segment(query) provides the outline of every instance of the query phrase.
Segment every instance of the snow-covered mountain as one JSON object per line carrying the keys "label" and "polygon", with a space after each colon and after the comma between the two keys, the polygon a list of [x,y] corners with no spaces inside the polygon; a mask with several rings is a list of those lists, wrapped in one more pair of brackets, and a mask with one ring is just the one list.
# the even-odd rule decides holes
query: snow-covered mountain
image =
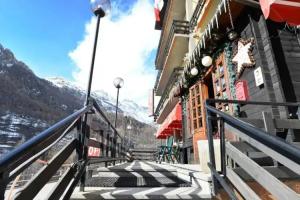
{"label": "snow-covered mountain", "polygon": [[[119,108],[118,112],[122,113],[127,116],[130,116],[141,122],[149,124],[153,123],[153,119],[149,117],[147,107],[144,107],[139,105],[133,101],[131,100],[126,99],[119,102]],[[111,112],[115,112],[116,99],[112,97],[106,92],[102,90],[97,90],[92,92],[92,95],[97,101],[106,111]],[[54,77],[52,78],[47,78],[48,82],[49,81],[55,86],[59,88],[65,88],[73,90],[80,95],[85,96],[85,92],[86,90],[81,87],[76,85],[76,84],[66,80],[60,77]]]}
{"label": "snow-covered mountain", "polygon": [[[47,80],[37,77],[26,64],[16,59],[14,55],[10,50],[5,48],[0,43],[0,155],[6,153],[14,147],[27,140],[79,109],[83,106],[85,99],[85,90],[75,84],[60,78],[50,78]],[[130,121],[134,125],[135,129],[131,131],[133,135],[138,135],[136,144],[148,144],[155,131],[155,127],[149,124],[153,121],[147,115],[147,108],[138,105],[132,101],[126,100],[119,103],[119,116],[117,125],[117,129],[121,132],[125,132],[124,129],[128,118],[124,118],[124,115],[129,116]],[[103,91],[95,91],[91,94],[97,101],[99,105],[107,115],[108,119],[113,123],[116,100]]]}

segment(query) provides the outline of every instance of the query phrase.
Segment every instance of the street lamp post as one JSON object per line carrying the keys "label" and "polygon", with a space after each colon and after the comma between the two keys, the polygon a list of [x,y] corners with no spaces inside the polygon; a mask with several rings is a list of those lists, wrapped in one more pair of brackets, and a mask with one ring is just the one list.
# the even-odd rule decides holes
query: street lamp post
{"label": "street lamp post", "polygon": [[[110,0],[92,0],[92,6],[93,12],[97,18],[96,30],[95,35],[93,49],[91,63],[88,82],[86,97],[85,101],[85,105],[88,106],[90,103],[91,89],[93,74],[95,61],[96,53],[100,23],[100,19],[105,16],[110,9]],[[85,114],[83,118],[82,125],[81,129],[82,135],[78,135],[78,138],[83,148],[78,154],[78,160],[87,160],[88,153],[88,149],[87,144],[86,142],[89,137],[89,135],[86,130],[87,124],[88,114]],[[84,191],[85,181],[86,177],[86,173],[85,173],[81,176],[80,185],[80,191]]]}
{"label": "street lamp post", "polygon": [[116,79],[115,77],[114,84],[114,85],[117,89],[117,97],[116,104],[115,119],[115,129],[117,125],[117,119],[118,109],[119,93],[120,88],[123,86],[124,82],[124,80],[122,78],[118,77]]}
{"label": "street lamp post", "polygon": [[[123,86],[124,82],[124,80],[122,78],[118,77],[116,79],[115,77],[114,83],[113,81],[115,87],[117,88],[117,98],[116,105],[115,120],[115,128],[117,128],[117,120],[118,108],[119,92],[120,88]],[[113,148],[113,156],[111,157],[115,158],[116,156],[116,149],[115,149],[117,141],[117,136],[115,131],[114,135]],[[114,164],[116,163],[114,162],[113,162]]]}
{"label": "street lamp post", "polygon": [[96,30],[95,34],[93,50],[91,63],[89,75],[88,84],[87,90],[86,99],[85,105],[88,105],[88,101],[90,97],[91,92],[91,88],[93,75],[95,59],[97,46],[99,29],[100,27],[100,22],[101,18],[105,16],[107,12],[109,12],[111,6],[110,5],[110,0],[93,0],[92,2],[92,6],[93,12],[97,18]]}

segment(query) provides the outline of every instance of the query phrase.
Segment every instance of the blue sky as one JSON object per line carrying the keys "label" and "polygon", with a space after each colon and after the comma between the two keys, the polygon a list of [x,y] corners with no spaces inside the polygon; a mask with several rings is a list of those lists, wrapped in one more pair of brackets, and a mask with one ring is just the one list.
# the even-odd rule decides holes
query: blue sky
{"label": "blue sky", "polygon": [[[82,39],[86,22],[93,16],[88,0],[40,0],[32,2],[25,0],[0,0],[0,43],[13,51],[18,59],[24,61],[39,76],[44,77],[61,76],[73,81],[72,71],[75,67],[68,55],[69,51],[76,47],[78,41]],[[119,10],[126,12],[135,4],[136,0],[117,0],[112,2]]]}
{"label": "blue sky", "polygon": [[[88,38],[93,38],[93,20],[95,21],[90,7],[89,0],[38,0],[34,1],[24,0],[0,0],[0,42],[3,46],[12,50],[18,59],[24,61],[39,77],[54,77],[59,76],[75,82],[80,85],[85,85],[85,77],[79,77],[79,74],[84,74],[83,71],[87,71],[89,66],[84,68],[82,65],[89,65],[90,59],[89,55],[83,56],[85,60],[80,60],[84,49],[80,46],[88,46],[92,40]],[[152,0],[114,0],[113,3],[112,15],[103,19],[104,23],[101,23],[99,47],[101,44],[101,38],[103,43],[102,48],[104,49],[98,51],[99,54],[109,48],[106,42],[110,41],[112,45],[117,36],[108,37],[112,31],[118,31],[117,26],[122,27],[127,25],[126,32],[128,39],[137,32],[131,24],[130,19],[132,24],[141,22],[141,15],[136,14],[139,9],[147,12],[152,18]],[[125,60],[137,58],[141,60],[135,63],[128,60],[128,68],[132,65],[140,65],[139,69],[141,73],[147,73],[151,74],[151,78],[147,77],[149,81],[154,79],[154,71],[153,62],[158,41],[158,34],[153,31],[153,34],[148,36],[155,45],[149,45],[149,42],[143,45],[133,45],[133,48],[140,48],[139,50],[131,49],[136,53],[135,58],[125,57]],[[147,26],[148,29],[154,26],[154,15],[152,22],[148,16],[146,24],[141,23],[142,26]],[[147,97],[133,97],[133,100],[145,104],[144,99]],[[103,90],[110,93],[108,87],[95,86],[95,89]],[[115,51],[110,51],[109,55],[116,58],[116,55],[111,55]],[[121,75],[126,76],[127,71],[123,71]],[[122,45],[122,40],[120,40],[118,45]],[[131,43],[135,42],[133,36]],[[104,66],[110,63],[103,63]],[[101,31],[104,32],[102,38]],[[117,74],[112,72],[113,76]],[[130,73],[130,68],[127,72]]]}

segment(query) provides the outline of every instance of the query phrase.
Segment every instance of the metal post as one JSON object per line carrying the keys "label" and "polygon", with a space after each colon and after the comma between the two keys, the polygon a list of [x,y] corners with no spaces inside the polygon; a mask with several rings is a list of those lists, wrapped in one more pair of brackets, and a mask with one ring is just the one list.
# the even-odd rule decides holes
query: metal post
{"label": "metal post", "polygon": [[[209,152],[210,162],[213,169],[216,169],[215,159],[214,150],[213,138],[212,131],[212,117],[210,112],[206,109],[206,114],[207,132],[208,136],[207,134],[209,148]],[[216,194],[216,190],[217,182],[215,177],[214,176],[213,172],[211,170],[212,184],[212,193],[215,197]]]}
{"label": "metal post", "polygon": [[[84,131],[85,135],[84,133],[83,144],[82,142],[83,146],[83,155],[82,159],[85,161],[87,161],[88,157],[88,147],[86,143],[87,139],[89,139],[90,131],[89,127],[86,123],[84,127]],[[87,167],[84,171],[82,177],[81,175],[80,184],[80,191],[84,191],[86,178],[86,171]]]}
{"label": "metal post", "polygon": [[225,133],[224,120],[222,117],[220,120],[220,130],[219,128],[220,134],[220,140],[221,156],[221,167],[222,173],[225,177],[226,175],[226,163],[225,146]]}
{"label": "metal post", "polygon": [[101,153],[100,151],[102,157],[103,155],[104,157],[104,135],[103,130],[100,131],[101,145]]}
{"label": "metal post", "polygon": [[110,140],[109,142],[110,138],[109,137],[109,133],[107,133],[106,138],[106,157],[109,157],[109,147],[110,143],[109,145]]}
{"label": "metal post", "polygon": [[[185,97],[183,96],[181,96],[181,103],[182,119],[182,134],[183,146],[185,146],[186,138],[185,139],[186,134],[185,127],[186,125],[185,120],[186,112],[186,108],[185,110],[186,104]],[[181,151],[181,163],[184,164],[188,164],[185,161],[187,160],[185,152],[187,150],[182,147],[180,153]]]}
{"label": "metal post", "polygon": [[88,83],[86,99],[85,105],[88,105],[88,100],[90,96],[91,92],[91,88],[93,75],[94,67],[96,52],[97,44],[98,40],[98,36],[100,24],[101,15],[97,15],[97,23],[95,35],[93,50],[91,65],[90,70]]}
{"label": "metal post", "polygon": [[117,91],[117,97],[116,106],[115,119],[115,129],[117,126],[117,121],[118,107],[119,93],[119,89],[120,89],[118,86]]}
{"label": "metal post", "polygon": [[5,198],[5,193],[7,186],[7,185],[9,182],[8,178],[9,176],[9,172],[5,171],[4,172],[0,174],[0,200],[4,200]]}

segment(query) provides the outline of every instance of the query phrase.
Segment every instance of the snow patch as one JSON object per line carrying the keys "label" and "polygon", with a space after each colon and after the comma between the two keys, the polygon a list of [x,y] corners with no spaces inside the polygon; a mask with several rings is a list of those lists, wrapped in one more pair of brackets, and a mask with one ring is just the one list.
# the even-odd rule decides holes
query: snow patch
{"label": "snow patch", "polygon": [[[132,117],[141,122],[149,124],[153,124],[153,120],[148,114],[148,109],[139,105],[133,101],[129,100],[123,100],[119,105],[120,113],[122,113],[128,116]],[[106,92],[102,90],[96,90],[91,93],[92,97],[108,112],[115,112],[116,98],[112,97]],[[85,90],[79,86],[62,78],[58,77],[50,78],[45,79],[47,80],[55,86],[59,88],[63,88],[72,89],[79,92],[81,95],[85,95]]]}

